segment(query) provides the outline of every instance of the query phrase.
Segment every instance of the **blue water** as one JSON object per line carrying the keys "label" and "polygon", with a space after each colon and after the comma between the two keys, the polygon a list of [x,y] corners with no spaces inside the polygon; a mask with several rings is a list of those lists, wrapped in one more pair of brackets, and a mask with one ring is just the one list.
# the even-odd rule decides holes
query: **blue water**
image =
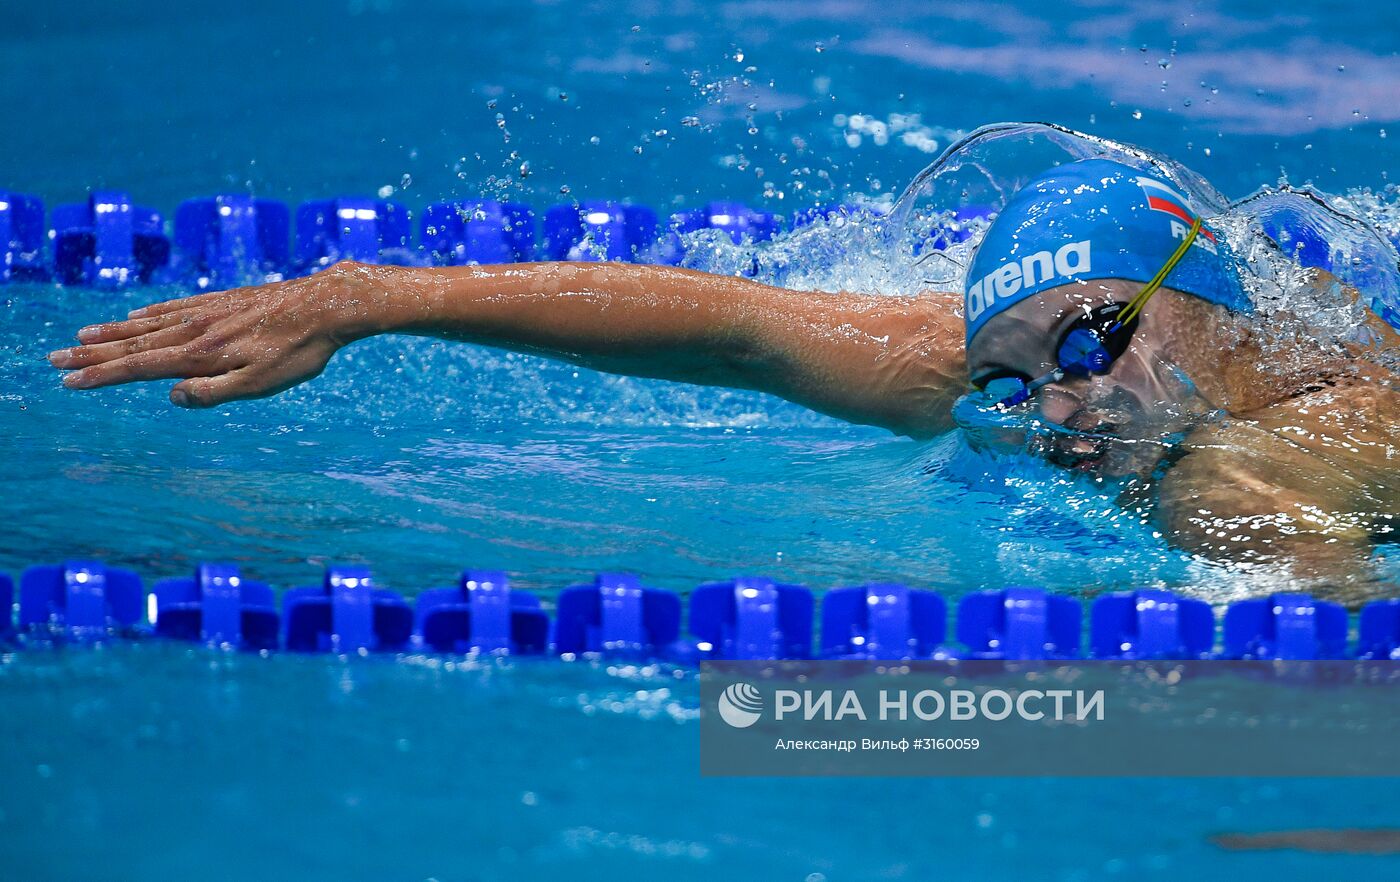
{"label": "blue water", "polygon": [[[990,120],[1044,118],[1174,155],[1234,198],[1284,178],[1347,194],[1395,232],[1389,128],[1400,126],[1400,26],[1366,8],[1123,4],[603,4],[381,3],[91,4],[10,9],[0,41],[0,184],[60,202],[109,185],[168,211],[187,196],[230,190],[293,200],[342,192],[383,193],[417,206],[441,197],[513,197],[542,206],[567,198],[624,196],[667,210],[725,197],[782,212],[834,198],[893,195],[953,137]],[[0,864],[21,879],[291,876],[357,878],[517,879],[551,876],[709,878],[1222,878],[1383,873],[1385,858],[1221,853],[1205,839],[1212,831],[1400,823],[1389,783],[1357,781],[716,781],[697,778],[695,683],[663,674],[526,664],[501,669],[420,659],[228,658],[173,646],[0,656]],[[380,582],[411,595],[469,566],[503,568],[546,596],[598,569],[634,570],[671,589],[749,571],[823,587],[871,579],[907,581],[955,596],[979,588],[1029,580],[1074,593],[1159,581],[1221,601],[1249,587],[1237,572],[1187,559],[1104,494],[1032,465],[996,482],[952,435],[925,446],[823,418],[763,396],[613,378],[483,349],[391,337],[355,345],[315,382],[272,400],[197,413],[170,409],[162,383],[79,395],[63,391],[42,357],[82,325],[178,289],[111,293],[28,285],[0,289],[0,570],[81,555],[137,568],[147,578],[186,573],[197,559],[226,559],[279,586],[313,582],[325,560],[371,562]],[[883,277],[833,232],[837,260],[802,267],[804,282],[879,285]]]}

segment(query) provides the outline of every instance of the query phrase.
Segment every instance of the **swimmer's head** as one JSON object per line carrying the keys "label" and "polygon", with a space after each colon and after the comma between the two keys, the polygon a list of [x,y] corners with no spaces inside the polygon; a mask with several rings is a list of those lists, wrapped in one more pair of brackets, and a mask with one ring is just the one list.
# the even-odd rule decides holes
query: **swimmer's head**
{"label": "swimmer's head", "polygon": [[[965,288],[969,371],[979,389],[996,378],[1015,377],[1033,387],[1039,416],[1061,431],[1041,436],[1038,446],[1053,460],[1090,470],[1122,474],[1142,471],[1161,456],[1161,445],[1149,439],[1169,436],[1204,409],[1200,392],[1181,366],[1180,352],[1191,347],[1191,328],[1216,305],[1243,311],[1250,309],[1218,233],[1205,224],[1192,234],[1195,211],[1178,189],[1162,179],[1110,160],[1086,160],[1055,167],[1017,192],[991,225],[971,264]],[[1133,327],[1112,336],[1111,356],[1092,372],[1063,371],[1065,336],[1075,327],[1111,328],[1102,319],[1137,298],[1166,269],[1163,292],[1146,301]]]}
{"label": "swimmer's head", "polygon": [[[965,281],[966,338],[969,346],[993,317],[1020,303],[1057,287],[1102,279],[1120,279],[1144,284],[1153,278],[1185,238],[1197,214],[1178,188],[1165,180],[1112,160],[1090,159],[1057,166],[1019,189],[997,216],[978,247]],[[1186,255],[1171,271],[1168,287],[1235,310],[1247,310],[1250,303],[1230,265],[1217,232],[1204,225]]]}

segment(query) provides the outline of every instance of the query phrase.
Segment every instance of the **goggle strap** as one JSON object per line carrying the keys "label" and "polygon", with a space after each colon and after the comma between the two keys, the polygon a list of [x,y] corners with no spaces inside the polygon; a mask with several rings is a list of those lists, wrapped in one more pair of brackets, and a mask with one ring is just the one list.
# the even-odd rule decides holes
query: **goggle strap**
{"label": "goggle strap", "polygon": [[1201,228],[1202,224],[1201,216],[1196,216],[1183,240],[1159,271],[1129,303],[1126,309],[1120,315],[1111,331],[1123,326],[1134,320],[1150,298],[1163,284],[1169,275],[1185,256]]}

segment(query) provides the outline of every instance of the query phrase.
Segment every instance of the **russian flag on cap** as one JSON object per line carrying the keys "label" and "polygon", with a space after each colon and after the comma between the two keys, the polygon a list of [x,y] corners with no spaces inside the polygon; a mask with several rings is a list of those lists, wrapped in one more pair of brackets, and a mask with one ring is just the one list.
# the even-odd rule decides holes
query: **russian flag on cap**
{"label": "russian flag on cap", "polygon": [[[1185,197],[1161,182],[1151,178],[1138,176],[1136,180],[1143,191],[1150,209],[1166,213],[1189,225],[1195,221],[1195,214],[1191,209]],[[1215,242],[1216,238],[1210,230],[1202,226],[1200,233],[1210,241]]]}

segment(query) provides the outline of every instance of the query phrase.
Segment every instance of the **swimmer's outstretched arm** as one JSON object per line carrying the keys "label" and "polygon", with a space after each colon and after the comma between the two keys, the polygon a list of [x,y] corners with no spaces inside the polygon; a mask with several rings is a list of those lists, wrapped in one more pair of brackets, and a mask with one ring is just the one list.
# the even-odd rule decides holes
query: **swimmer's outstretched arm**
{"label": "swimmer's outstretched arm", "polygon": [[380,267],[346,262],[307,278],[168,301],[131,312],[126,320],[82,328],[79,346],[50,354],[54,367],[74,370],[63,379],[69,388],[88,389],[141,380],[180,379],[170,393],[173,404],[200,408],[274,394],[317,376],[340,346],[377,334],[398,333],[434,336],[540,354],[608,372],[768,392],[846,420],[881,426],[913,437],[926,437],[950,428],[949,406],[965,385],[966,368],[958,297],[938,292],[903,298],[791,291],[743,279],[668,267],[620,264],[547,263],[445,268]]}

